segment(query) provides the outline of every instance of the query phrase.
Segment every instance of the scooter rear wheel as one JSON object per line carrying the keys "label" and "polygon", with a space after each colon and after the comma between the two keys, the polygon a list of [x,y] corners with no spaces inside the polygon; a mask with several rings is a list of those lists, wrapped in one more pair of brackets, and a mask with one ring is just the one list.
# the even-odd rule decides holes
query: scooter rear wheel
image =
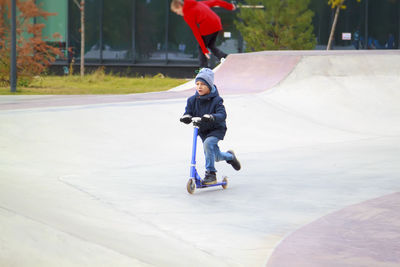
{"label": "scooter rear wheel", "polygon": [[187,185],[187,191],[191,194],[193,194],[196,188],[196,184],[194,179],[192,178],[188,180]]}
{"label": "scooter rear wheel", "polygon": [[228,177],[226,176],[225,175],[222,181],[224,183],[226,183],[222,185],[222,188],[225,189],[228,187]]}

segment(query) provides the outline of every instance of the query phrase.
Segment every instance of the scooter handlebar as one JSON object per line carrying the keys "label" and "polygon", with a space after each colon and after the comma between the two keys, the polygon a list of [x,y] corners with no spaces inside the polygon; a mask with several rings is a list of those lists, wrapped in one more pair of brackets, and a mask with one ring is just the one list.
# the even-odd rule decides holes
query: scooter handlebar
{"label": "scooter handlebar", "polygon": [[200,125],[202,118],[200,117],[192,117],[192,122],[194,126],[200,126]]}
{"label": "scooter handlebar", "polygon": [[192,122],[199,122],[203,119],[201,117],[192,117]]}
{"label": "scooter handlebar", "polygon": [[191,115],[187,114],[183,116],[180,119],[181,122],[187,124],[193,123],[194,126],[199,126],[202,120],[202,118],[200,117],[192,117]]}
{"label": "scooter handlebar", "polygon": [[192,117],[191,115],[187,114],[180,118],[180,121],[183,123],[188,124],[192,123],[194,127],[199,127],[202,121],[205,122],[210,122],[214,121],[214,117],[211,115],[207,114],[202,117]]}

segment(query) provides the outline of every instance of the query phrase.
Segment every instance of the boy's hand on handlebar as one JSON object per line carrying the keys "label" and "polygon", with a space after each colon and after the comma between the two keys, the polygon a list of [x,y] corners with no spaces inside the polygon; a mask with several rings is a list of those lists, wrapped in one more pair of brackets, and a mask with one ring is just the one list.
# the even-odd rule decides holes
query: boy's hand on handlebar
{"label": "boy's hand on handlebar", "polygon": [[208,114],[204,114],[206,115],[203,115],[202,120],[204,122],[214,122],[215,120],[215,119],[212,115]]}
{"label": "boy's hand on handlebar", "polygon": [[187,114],[185,115],[180,118],[180,121],[186,124],[190,124],[192,121],[192,116]]}

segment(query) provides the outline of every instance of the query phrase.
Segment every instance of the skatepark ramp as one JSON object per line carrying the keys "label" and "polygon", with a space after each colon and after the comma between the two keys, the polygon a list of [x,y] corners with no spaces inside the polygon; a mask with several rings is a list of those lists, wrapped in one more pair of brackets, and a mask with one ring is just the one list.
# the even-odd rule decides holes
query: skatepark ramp
{"label": "skatepark ramp", "polygon": [[271,90],[265,92],[264,96],[271,101],[283,105],[299,115],[306,116],[311,120],[319,121],[321,123],[350,131],[365,131],[371,133],[381,133],[387,135],[397,135],[400,131],[400,124],[393,122],[393,118],[400,115],[399,101],[400,97],[400,53],[396,51],[358,52],[346,52],[303,52],[293,53],[293,55],[302,54],[301,58],[285,79],[281,80],[279,84]]}
{"label": "skatepark ramp", "polygon": [[[324,124],[333,124],[337,127],[353,131],[357,131],[363,129],[372,133],[396,134],[400,132],[400,124],[391,124],[393,116],[399,116],[400,78],[400,53],[395,50],[384,51],[273,51],[231,55],[220,65],[215,69],[215,82],[221,95],[259,93],[260,98],[267,99],[271,102],[282,105],[296,113],[305,116]],[[175,91],[194,91],[194,80],[183,86],[171,90]]]}
{"label": "skatepark ramp", "polygon": [[[380,79],[372,84],[380,84],[385,77],[399,77],[400,72],[398,60],[400,56],[398,51],[392,50],[390,51],[273,51],[231,55],[216,69],[215,82],[222,92],[231,94],[238,92],[261,92],[269,89],[284,81],[291,72],[295,72],[290,79],[291,81],[296,80],[296,82],[309,82],[309,84],[299,84],[297,88],[308,88],[315,85],[321,88],[346,87],[353,87],[358,84],[369,84],[369,81],[377,77]],[[389,82],[397,82],[390,79],[383,84],[385,88]],[[351,79],[350,83],[346,83],[347,79]]]}
{"label": "skatepark ramp", "polygon": [[[194,93],[194,81],[166,92],[131,95],[61,96],[0,96],[0,266],[218,266],[312,267],[317,266],[400,266],[399,244],[400,226],[400,53],[396,51],[271,51],[230,55],[215,71],[215,80],[227,111],[227,135],[219,144],[221,150],[234,149],[243,166],[239,173],[223,161],[216,163],[218,177],[229,176],[228,189],[203,189],[190,196],[185,189],[189,174],[193,129],[179,122],[186,103],[186,98]],[[200,174],[204,173],[204,156],[199,145],[197,164]]]}

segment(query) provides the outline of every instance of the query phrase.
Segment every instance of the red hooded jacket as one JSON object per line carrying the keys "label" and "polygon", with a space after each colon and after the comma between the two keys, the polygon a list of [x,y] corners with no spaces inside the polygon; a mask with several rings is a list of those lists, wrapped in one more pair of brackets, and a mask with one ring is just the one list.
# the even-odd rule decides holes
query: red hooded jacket
{"label": "red hooded jacket", "polygon": [[230,10],[234,10],[234,5],[221,0],[210,0],[204,1],[188,0],[184,0],[183,11],[183,17],[187,24],[189,25],[204,54],[210,53],[207,49],[201,36],[208,35],[222,30],[222,26],[221,21],[219,17],[215,12],[211,10],[211,7],[218,6]]}

